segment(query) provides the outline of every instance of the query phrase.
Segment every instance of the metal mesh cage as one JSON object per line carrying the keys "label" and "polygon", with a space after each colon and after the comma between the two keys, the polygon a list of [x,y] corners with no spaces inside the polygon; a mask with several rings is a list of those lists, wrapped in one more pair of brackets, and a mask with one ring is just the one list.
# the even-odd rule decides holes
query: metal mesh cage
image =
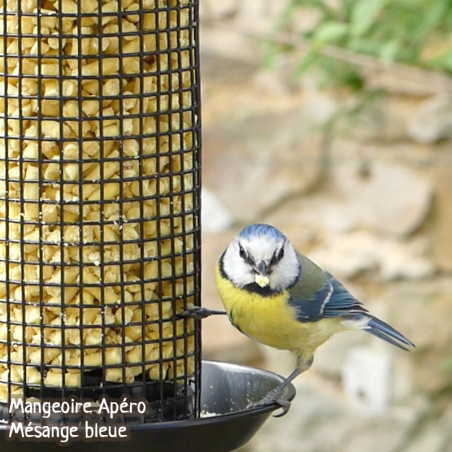
{"label": "metal mesh cage", "polygon": [[199,305],[200,253],[199,209],[200,193],[199,158],[200,142],[197,0],[0,0],[0,402],[7,406],[13,398],[58,398],[72,396],[95,399],[100,395],[146,397],[151,406],[150,420],[186,419],[196,411],[200,368],[199,324],[177,315],[189,304]]}

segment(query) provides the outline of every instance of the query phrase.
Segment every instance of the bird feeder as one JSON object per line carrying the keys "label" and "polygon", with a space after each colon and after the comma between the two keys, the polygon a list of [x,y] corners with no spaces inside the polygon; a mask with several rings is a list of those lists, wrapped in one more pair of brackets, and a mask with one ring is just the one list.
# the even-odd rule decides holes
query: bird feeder
{"label": "bird feeder", "polygon": [[[276,406],[246,411],[247,401],[257,400],[281,380],[276,375],[219,363],[201,363],[200,321],[181,315],[189,305],[200,306],[200,102],[198,1],[192,0],[0,0],[0,429],[5,432],[1,450],[21,450],[37,440],[46,451],[65,443],[74,450],[110,448],[113,440],[126,440],[114,445],[127,451],[134,443],[142,450],[198,450],[211,433],[224,440],[208,450],[230,450],[244,442]],[[66,442],[61,437],[64,426],[74,427],[73,434]],[[127,438],[111,435],[119,425],[125,426]],[[239,432],[231,444],[231,427]],[[293,398],[293,387],[284,396]]]}

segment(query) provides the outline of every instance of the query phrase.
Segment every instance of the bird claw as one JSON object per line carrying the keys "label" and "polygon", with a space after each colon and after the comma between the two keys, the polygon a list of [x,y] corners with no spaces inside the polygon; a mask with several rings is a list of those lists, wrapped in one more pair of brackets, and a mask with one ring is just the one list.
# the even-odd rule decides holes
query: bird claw
{"label": "bird claw", "polygon": [[223,311],[212,310],[199,306],[188,306],[184,311],[178,314],[178,317],[185,318],[192,318],[196,320],[200,320],[212,315],[227,314]]}
{"label": "bird claw", "polygon": [[273,395],[271,391],[267,396],[256,402],[251,403],[247,405],[247,409],[251,409],[260,408],[267,406],[276,404],[283,410],[279,413],[272,416],[278,418],[283,416],[288,413],[292,403],[288,400],[280,398],[280,394],[274,394]]}
{"label": "bird claw", "polygon": [[273,414],[273,417],[278,418],[285,416],[289,411],[291,406],[291,402],[287,400],[279,399],[274,402],[279,405],[279,407],[283,410],[279,413],[275,414]]}

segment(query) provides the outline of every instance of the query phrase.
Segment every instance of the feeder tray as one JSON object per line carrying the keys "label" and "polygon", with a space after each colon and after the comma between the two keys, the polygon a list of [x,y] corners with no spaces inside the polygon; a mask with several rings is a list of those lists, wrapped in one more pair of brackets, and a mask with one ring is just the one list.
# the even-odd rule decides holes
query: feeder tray
{"label": "feeder tray", "polygon": [[[84,442],[80,441],[71,444],[64,450],[86,452],[92,450],[97,452],[110,451],[113,443],[116,452],[126,451],[179,452],[198,452],[202,450],[213,452],[225,452],[235,450],[249,441],[273,411],[280,407],[275,404],[247,410],[248,404],[258,401],[283,381],[282,377],[271,372],[246,366],[218,362],[202,361],[201,418],[181,421],[136,424],[130,425],[131,440],[125,442],[109,441]],[[7,425],[0,425],[0,449],[6,452],[28,452],[31,447],[48,451],[62,451],[61,447],[55,443],[44,442],[32,444],[28,441],[7,441]],[[295,389],[292,384],[285,388],[281,398],[288,401],[295,397]]]}

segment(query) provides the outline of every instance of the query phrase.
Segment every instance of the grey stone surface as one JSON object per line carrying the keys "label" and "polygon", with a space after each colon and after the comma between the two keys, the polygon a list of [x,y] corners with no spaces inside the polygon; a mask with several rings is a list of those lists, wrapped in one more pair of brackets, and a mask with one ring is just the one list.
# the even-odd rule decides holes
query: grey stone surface
{"label": "grey stone surface", "polygon": [[372,162],[364,169],[357,161],[347,161],[333,168],[333,183],[345,198],[343,215],[354,217],[355,227],[364,227],[379,232],[402,236],[412,233],[421,225],[430,209],[432,193],[432,187],[429,180],[411,170],[396,164],[390,165],[376,161]]}
{"label": "grey stone surface", "polygon": [[204,160],[206,171],[204,175],[204,182],[220,199],[239,221],[248,222],[263,212],[278,204],[279,200],[307,190],[317,179],[321,171],[322,141],[318,134],[309,134],[306,127],[307,119],[298,110],[275,114],[261,114],[238,121],[230,120],[205,129],[204,136]]}
{"label": "grey stone surface", "polygon": [[451,144],[445,142],[441,147],[440,155],[434,168],[432,178],[434,180],[435,190],[434,219],[431,238],[433,255],[434,262],[441,271],[452,272],[452,194],[452,157]]}
{"label": "grey stone surface", "polygon": [[376,452],[386,451],[391,452],[397,452],[409,436],[413,425],[416,421],[416,414],[410,413],[406,408],[400,412],[388,412],[377,418],[370,419],[353,411],[338,394],[333,393],[326,387],[308,382],[301,382],[301,376],[297,386],[297,397],[293,403],[291,411],[282,419],[270,419],[264,427],[248,445],[241,449],[241,452],[265,452],[269,451],[294,452],[306,451],[313,452],[359,452],[363,451]]}
{"label": "grey stone surface", "polygon": [[431,97],[422,103],[413,113],[407,126],[408,134],[410,138],[421,143],[434,143],[446,138],[452,138],[452,95],[438,95]]}
{"label": "grey stone surface", "polygon": [[320,245],[310,254],[311,258],[336,275],[347,278],[356,276],[363,272],[374,271],[378,273],[383,280],[409,279],[414,280],[430,277],[434,272],[434,266],[428,256],[428,248],[429,242],[424,238],[418,238],[408,241],[398,241],[391,238],[381,238],[367,231],[358,231],[333,235]]}

